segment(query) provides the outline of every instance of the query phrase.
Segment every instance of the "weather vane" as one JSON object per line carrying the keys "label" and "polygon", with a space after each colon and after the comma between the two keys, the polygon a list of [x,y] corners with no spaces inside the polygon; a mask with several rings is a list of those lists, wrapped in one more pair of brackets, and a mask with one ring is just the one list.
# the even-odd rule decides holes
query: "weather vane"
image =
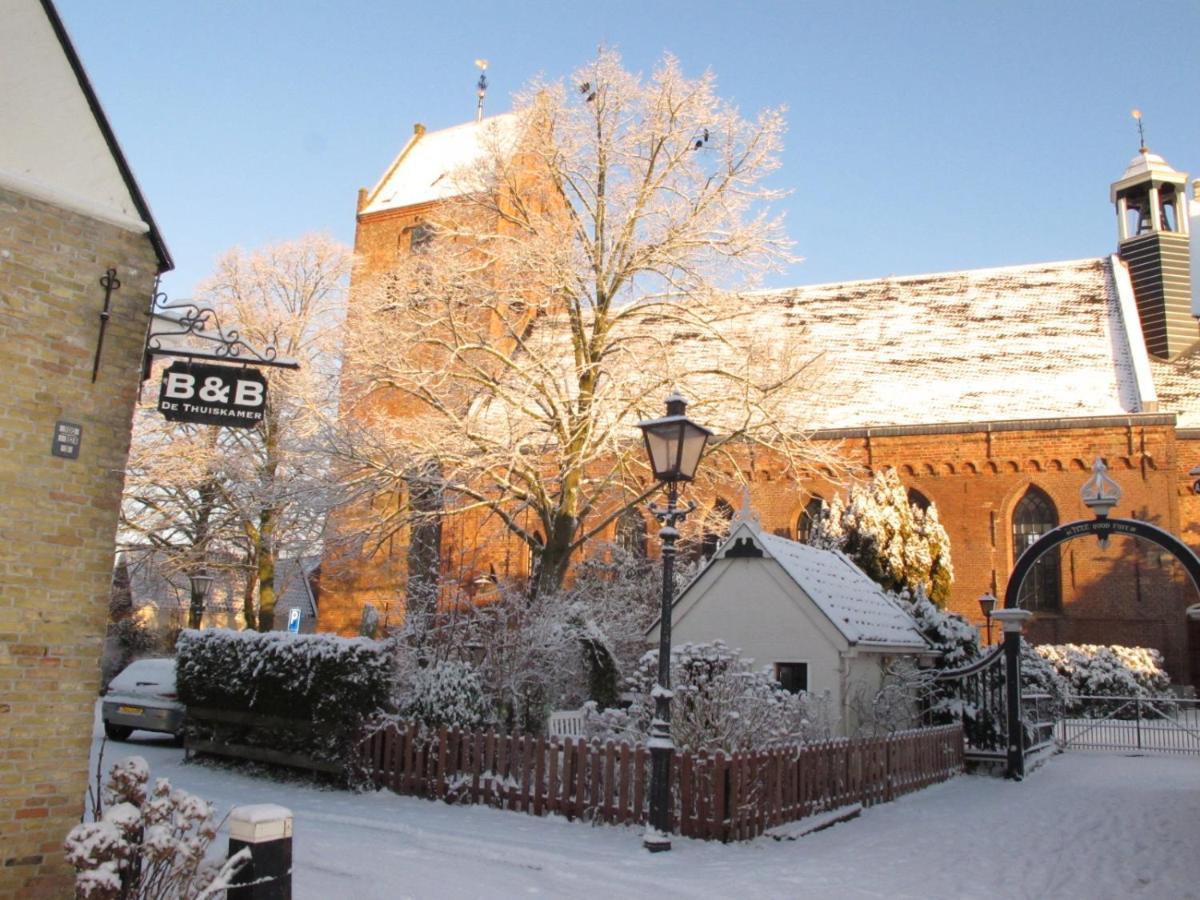
{"label": "weather vane", "polygon": [[1131,112],[1132,117],[1137,121],[1140,145],[1139,148],[1140,152],[1146,152],[1146,146],[1144,138],[1144,132],[1142,120],[1142,113],[1140,109],[1135,108]]}
{"label": "weather vane", "polygon": [[486,70],[488,66],[488,60],[484,59],[475,59],[475,65],[481,70],[477,85],[477,109],[476,122],[481,121],[483,116],[483,107],[488,85],[486,74]]}

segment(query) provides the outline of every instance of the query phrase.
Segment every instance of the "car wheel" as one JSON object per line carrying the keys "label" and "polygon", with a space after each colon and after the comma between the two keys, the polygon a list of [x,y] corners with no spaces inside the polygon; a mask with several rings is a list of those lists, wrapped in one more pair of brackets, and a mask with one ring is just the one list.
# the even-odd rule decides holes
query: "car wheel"
{"label": "car wheel", "polygon": [[112,740],[117,741],[124,741],[128,739],[132,733],[133,729],[132,727],[120,725],[106,721],[104,724],[104,730],[107,737]]}

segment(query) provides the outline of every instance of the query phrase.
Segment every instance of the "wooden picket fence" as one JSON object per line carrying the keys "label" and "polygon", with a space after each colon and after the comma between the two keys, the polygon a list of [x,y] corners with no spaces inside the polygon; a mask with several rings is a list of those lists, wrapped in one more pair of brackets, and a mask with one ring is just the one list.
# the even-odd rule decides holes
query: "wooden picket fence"
{"label": "wooden picket fence", "polygon": [[[838,740],[736,753],[677,753],[672,771],[674,800],[673,831],[684,836],[725,841],[750,839],[780,825],[858,802],[868,807],[953,777],[963,769],[963,734],[958,724],[905,732],[874,739]],[[645,824],[647,814],[650,755],[646,747],[617,743],[441,729],[434,731],[411,725],[386,727],[364,741],[362,762],[372,783],[400,794],[467,803],[481,803],[540,816],[553,813],[575,819],[616,824]]]}

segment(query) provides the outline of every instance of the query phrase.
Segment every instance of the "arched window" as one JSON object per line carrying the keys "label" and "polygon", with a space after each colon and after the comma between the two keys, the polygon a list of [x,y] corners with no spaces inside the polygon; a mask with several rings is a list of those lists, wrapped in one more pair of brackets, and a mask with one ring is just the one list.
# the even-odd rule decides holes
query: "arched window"
{"label": "arched window", "polygon": [[802,543],[808,543],[811,537],[813,529],[822,509],[824,501],[820,496],[814,494],[809,499],[797,520],[796,531],[796,540]]}
{"label": "arched window", "polygon": [[620,514],[616,522],[615,535],[615,544],[633,559],[642,560],[647,559],[647,527],[645,519],[637,509],[631,507]]}
{"label": "arched window", "polygon": [[930,505],[929,499],[921,492],[914,488],[907,488],[907,499],[910,505],[919,509],[923,512],[927,511]]}
{"label": "arched window", "polygon": [[[1046,493],[1035,487],[1030,487],[1013,511],[1012,532],[1014,563],[1029,546],[1058,525],[1058,516],[1053,502]],[[1020,592],[1018,603],[1021,608],[1033,611],[1058,611],[1061,607],[1061,583],[1059,550],[1056,546],[1043,555],[1028,573]]]}
{"label": "arched window", "polygon": [[730,522],[734,516],[734,509],[727,501],[718,498],[705,518],[704,529],[701,545],[701,552],[705,560],[711,559],[721,541],[728,535]]}

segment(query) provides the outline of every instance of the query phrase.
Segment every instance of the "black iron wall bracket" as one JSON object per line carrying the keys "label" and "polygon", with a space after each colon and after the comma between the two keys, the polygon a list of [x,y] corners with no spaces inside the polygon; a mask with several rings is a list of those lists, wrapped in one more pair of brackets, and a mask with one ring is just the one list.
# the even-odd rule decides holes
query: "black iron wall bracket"
{"label": "black iron wall bracket", "polygon": [[116,269],[108,268],[105,275],[99,279],[99,283],[105,290],[104,306],[100,314],[100,324],[97,345],[94,360],[91,381],[95,384],[98,374],[98,369],[107,325],[111,315],[111,302],[112,292],[120,288],[121,283],[116,276]]}

